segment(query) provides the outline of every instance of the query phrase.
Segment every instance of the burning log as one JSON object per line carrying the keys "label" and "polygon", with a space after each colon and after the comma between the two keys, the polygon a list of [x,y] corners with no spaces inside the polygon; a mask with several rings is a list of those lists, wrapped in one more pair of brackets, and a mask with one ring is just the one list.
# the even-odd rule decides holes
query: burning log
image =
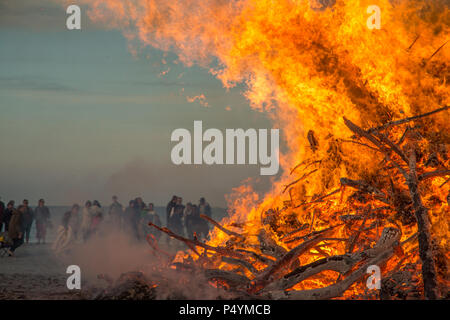
{"label": "burning log", "polygon": [[226,283],[236,288],[245,288],[249,286],[250,285],[250,281],[247,277],[237,274],[236,273],[223,270],[215,269],[205,269],[204,273],[207,279],[212,280],[222,280],[226,281]]}
{"label": "burning log", "polygon": [[429,222],[428,211],[423,205],[418,189],[418,181],[416,173],[416,155],[414,150],[412,150],[409,163],[410,171],[408,183],[408,186],[412,200],[418,226],[419,254],[422,261],[422,271],[425,295],[429,299],[437,299],[437,290],[436,271],[431,248],[430,221]]}
{"label": "burning log", "polygon": [[285,249],[277,244],[271,237],[269,237],[264,229],[262,229],[258,235],[258,239],[260,242],[260,249],[263,253],[276,258],[277,259],[281,258],[283,256],[287,253]]}
{"label": "burning log", "polygon": [[370,185],[366,182],[362,180],[354,180],[347,178],[340,178],[340,181],[343,186],[349,186],[357,189],[365,193],[374,194],[376,198],[388,204],[389,204],[385,194],[376,188]]}

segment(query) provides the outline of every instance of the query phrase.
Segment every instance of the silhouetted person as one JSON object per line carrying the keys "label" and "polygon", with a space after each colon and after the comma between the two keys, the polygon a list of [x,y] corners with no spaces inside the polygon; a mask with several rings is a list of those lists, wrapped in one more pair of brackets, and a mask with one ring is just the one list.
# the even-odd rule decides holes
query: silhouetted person
{"label": "silhouetted person", "polygon": [[200,200],[198,207],[200,215],[201,214],[203,214],[211,218],[212,216],[211,208],[209,204],[209,203],[206,202],[205,198],[202,197]]}
{"label": "silhouetted person", "polygon": [[183,226],[183,220],[184,210],[185,206],[182,203],[182,199],[181,197],[177,197],[176,203],[169,217],[169,229],[170,229],[175,233],[182,236],[184,235]]}
{"label": "silhouetted person", "polygon": [[5,231],[8,231],[9,229],[9,224],[14,210],[15,210],[14,206],[15,202],[12,200],[11,200],[7,203],[7,207],[4,214],[4,217]]}
{"label": "silhouetted person", "polygon": [[82,211],[81,231],[83,239],[83,241],[87,241],[90,232],[90,228],[92,220],[92,211],[91,213],[92,202],[88,200],[89,201],[86,201],[85,205]]}
{"label": "silhouetted person", "polygon": [[208,225],[207,221],[200,217],[200,215],[199,210],[197,205],[191,205],[191,209],[186,211],[185,214],[185,220],[186,228],[188,233],[188,237],[193,238],[195,232],[198,238],[205,238],[207,235],[209,231]]}
{"label": "silhouetted person", "polygon": [[103,219],[103,210],[101,209],[101,205],[98,200],[94,200],[91,209],[91,216],[92,218],[91,222],[89,235],[91,236],[97,232]]}
{"label": "silhouetted person", "polygon": [[12,242],[12,246],[8,250],[9,256],[13,256],[15,250],[23,244],[24,226],[25,228],[24,218],[23,216],[26,209],[24,205],[21,205],[17,210],[13,208],[11,210],[12,213],[8,228],[8,235]]}
{"label": "silhouetted person", "polygon": [[139,232],[138,228],[140,219],[140,213],[139,209],[135,200],[131,200],[130,202],[129,200],[129,206],[126,208],[124,216],[124,224],[125,230],[128,230],[134,238],[135,237],[138,241],[139,239]]}
{"label": "silhouetted person", "polygon": [[109,208],[109,214],[111,222],[115,227],[119,227],[120,225],[123,213],[123,206],[118,201],[118,197],[114,195],[112,198],[113,201]]}
{"label": "silhouetted person", "polygon": [[42,239],[42,243],[45,243],[47,229],[50,225],[50,212],[47,206],[45,206],[45,202],[43,198],[38,201],[38,205],[35,209],[36,231],[36,235],[38,242],[38,244],[40,244]]}
{"label": "silhouetted person", "polygon": [[156,241],[160,238],[161,234],[161,232],[155,228],[148,225],[149,221],[158,226],[161,226],[161,222],[159,217],[155,210],[154,209],[154,205],[153,203],[149,203],[145,215],[142,216],[141,220],[141,224],[144,235],[145,238],[149,232],[151,234],[155,237]]}
{"label": "silhouetted person", "polygon": [[80,214],[79,216],[80,207],[78,204],[74,204],[71,209],[70,212],[68,225],[71,229],[73,234],[73,238],[75,241],[78,237],[80,228]]}
{"label": "silhouetted person", "polygon": [[166,208],[166,224],[168,227],[169,223],[169,218],[172,213],[173,215],[173,211],[175,207],[177,199],[177,197],[178,196],[174,195],[167,205]]}
{"label": "silhouetted person", "polygon": [[24,207],[23,211],[24,227],[24,237],[27,244],[29,243],[29,239],[32,225],[34,221],[34,214],[33,210],[29,207],[29,203],[27,199],[24,199],[22,203]]}
{"label": "silhouetted person", "polygon": [[136,208],[140,211],[144,210],[145,208],[145,204],[142,198],[141,197],[137,197],[135,200],[136,206]]}
{"label": "silhouetted person", "polygon": [[0,202],[0,233],[1,233],[3,229],[4,220],[5,208],[6,210],[5,205],[1,200]]}

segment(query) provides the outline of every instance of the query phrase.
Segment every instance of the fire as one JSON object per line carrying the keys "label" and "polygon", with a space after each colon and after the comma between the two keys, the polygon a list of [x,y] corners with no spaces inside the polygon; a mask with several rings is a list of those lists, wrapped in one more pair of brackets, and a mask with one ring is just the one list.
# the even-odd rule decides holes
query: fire
{"label": "fire", "polygon": [[[228,197],[232,211],[221,225],[243,235],[243,239],[229,245],[230,236],[217,228],[213,230],[208,245],[245,249],[260,254],[261,232],[286,251],[294,249],[306,234],[332,227],[328,238],[298,258],[298,265],[306,265],[324,257],[346,254],[351,244],[353,252],[375,245],[384,227],[393,227],[401,229],[401,241],[407,240],[418,231],[410,205],[398,210],[409,196],[405,181],[399,172],[387,171],[388,162],[383,154],[367,141],[354,140],[343,116],[364,129],[377,127],[391,121],[422,114],[450,104],[449,76],[450,44],[445,45],[449,38],[450,10],[443,1],[367,0],[306,1],[298,0],[207,0],[203,1],[107,0],[86,0],[92,20],[123,30],[134,49],[149,46],[177,53],[180,61],[188,66],[196,64],[209,69],[227,88],[243,82],[247,85],[246,96],[251,107],[268,113],[276,126],[281,128],[288,147],[280,159],[284,174],[262,198],[246,183]],[[424,119],[421,127],[405,132],[405,125],[392,126],[386,134],[392,142],[408,141],[422,157],[417,160],[418,175],[431,172],[437,167],[450,168],[450,124],[448,110]],[[419,189],[430,218],[433,237],[447,262],[449,258],[449,205],[446,199],[450,186],[443,175],[424,180]],[[417,239],[403,244],[404,254],[397,254],[381,267],[387,275],[418,259]],[[331,285],[342,277],[336,272],[324,271],[297,284],[289,290],[303,290]],[[373,192],[367,197],[355,193],[355,189],[341,181],[343,177],[353,180],[370,182],[380,193]],[[381,8],[381,30],[368,30],[366,23],[368,6],[374,4]],[[345,297],[356,297],[365,290],[360,282],[347,290]],[[217,260],[214,266],[226,270],[235,270],[232,264]],[[262,271],[267,265],[253,260],[255,268]],[[253,274],[245,268],[243,274],[253,280]],[[358,230],[371,225],[375,226],[365,233]],[[434,161],[434,166],[426,161]]]}

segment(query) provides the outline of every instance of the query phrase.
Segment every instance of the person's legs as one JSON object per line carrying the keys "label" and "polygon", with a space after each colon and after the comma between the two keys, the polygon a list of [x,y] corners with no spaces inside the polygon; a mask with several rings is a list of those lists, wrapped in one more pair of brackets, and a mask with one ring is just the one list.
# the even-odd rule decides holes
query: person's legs
{"label": "person's legs", "polygon": [[36,236],[38,243],[39,244],[40,244],[42,235],[41,230],[42,226],[40,222],[36,222]]}
{"label": "person's legs", "polygon": [[44,222],[41,226],[41,233],[40,231],[41,235],[42,243],[45,244],[46,240],[45,241],[46,237],[46,230],[47,226]]}
{"label": "person's legs", "polygon": [[13,239],[13,243],[11,247],[10,246],[9,251],[9,252],[11,256],[13,252],[14,253],[15,250],[23,244],[23,238],[19,239]]}
{"label": "person's legs", "polygon": [[25,229],[25,235],[27,245],[29,243],[29,239],[31,228],[31,224],[28,224]]}

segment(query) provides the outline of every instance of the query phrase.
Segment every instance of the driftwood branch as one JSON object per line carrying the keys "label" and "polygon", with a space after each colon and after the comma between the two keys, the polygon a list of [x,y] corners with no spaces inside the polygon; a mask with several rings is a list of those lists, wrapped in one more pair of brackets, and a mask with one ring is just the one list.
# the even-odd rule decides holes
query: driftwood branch
{"label": "driftwood branch", "polygon": [[206,215],[202,214],[199,216],[212,224],[217,227],[217,228],[230,236],[236,236],[234,237],[244,238],[244,236],[242,235],[227,229],[222,226],[217,222],[211,218]]}
{"label": "driftwood branch", "polygon": [[422,174],[418,176],[418,181],[422,181],[427,179],[436,177],[450,175],[450,170],[446,169],[444,170],[436,170],[431,172],[427,172]]}
{"label": "driftwood branch", "polygon": [[[399,245],[400,236],[401,234],[399,230],[394,228],[384,228],[379,240],[375,246],[362,252],[326,258],[298,268],[275,283],[272,283],[265,288],[266,296],[273,299],[304,299],[308,300],[317,299],[330,299],[341,295],[355,282],[362,278],[366,273],[367,267],[374,264],[379,265],[390,259],[394,252],[394,248]],[[296,291],[284,291],[302,281],[307,278],[326,270],[338,271],[341,275],[349,272],[355,265],[366,259],[366,263],[348,276],[343,280],[333,285],[317,289]]]}
{"label": "driftwood branch", "polygon": [[409,163],[410,171],[408,185],[418,226],[419,253],[422,263],[422,273],[424,285],[424,291],[426,299],[436,299],[438,295],[436,287],[437,287],[436,272],[432,251],[431,244],[430,223],[428,215],[428,211],[423,205],[418,188],[418,181],[416,171],[416,154],[414,150],[412,150]]}
{"label": "driftwood branch", "polygon": [[439,112],[449,110],[450,106],[444,106],[446,107],[439,108],[427,113],[420,115],[410,117],[395,121],[389,122],[383,125],[379,126],[375,128],[371,128],[366,132],[371,133],[385,129],[389,127],[402,124],[419,119],[425,117],[432,115]]}
{"label": "driftwood branch", "polygon": [[176,234],[167,228],[165,227],[160,227],[156,225],[149,221],[148,225],[153,227],[161,231],[178,240],[183,242],[190,248],[200,256],[200,255],[195,248],[196,246],[204,248],[218,253],[222,255],[227,256],[233,257],[239,259],[245,259],[245,256],[239,253],[224,247],[214,247],[201,242],[197,240],[192,240],[181,236]]}

